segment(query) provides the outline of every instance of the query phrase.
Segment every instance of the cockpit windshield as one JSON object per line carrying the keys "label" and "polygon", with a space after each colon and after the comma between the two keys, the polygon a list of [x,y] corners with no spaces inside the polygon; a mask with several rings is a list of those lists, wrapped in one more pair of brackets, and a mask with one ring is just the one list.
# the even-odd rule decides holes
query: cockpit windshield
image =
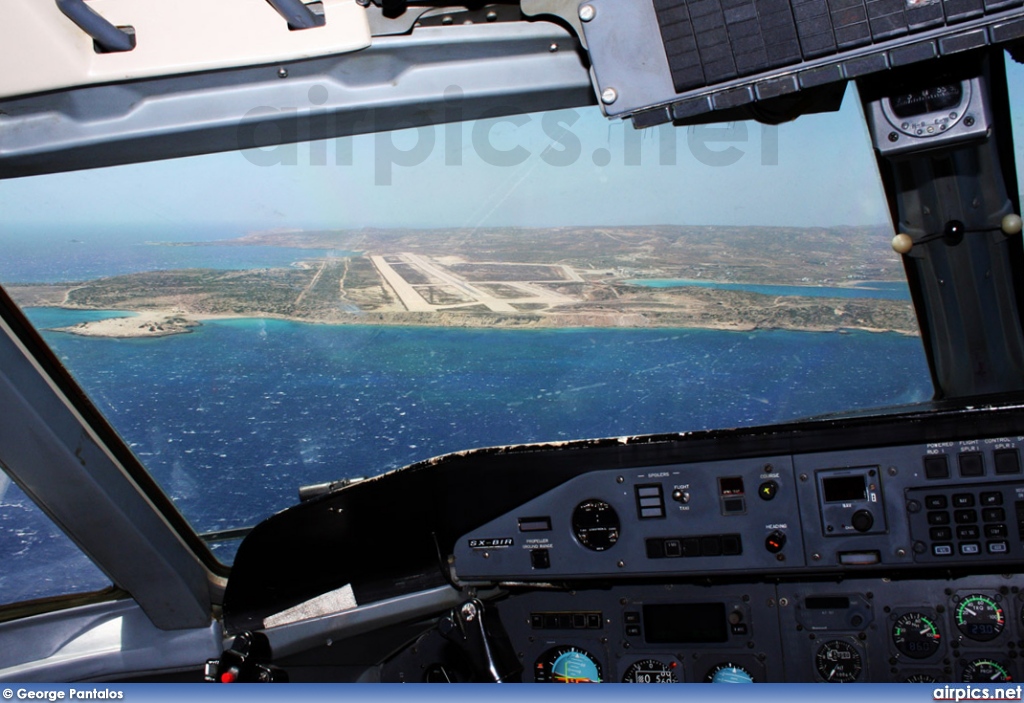
{"label": "cockpit windshield", "polygon": [[[808,416],[922,402],[934,393],[900,259],[890,248],[892,227],[864,121],[851,86],[841,110],[771,127],[749,122],[640,131],[606,120],[597,108],[562,110],[0,182],[0,281],[199,534],[243,529],[296,502],[299,486],[375,475],[441,454],[487,446],[678,432],[780,422]],[[214,552],[230,562],[229,548]]]}

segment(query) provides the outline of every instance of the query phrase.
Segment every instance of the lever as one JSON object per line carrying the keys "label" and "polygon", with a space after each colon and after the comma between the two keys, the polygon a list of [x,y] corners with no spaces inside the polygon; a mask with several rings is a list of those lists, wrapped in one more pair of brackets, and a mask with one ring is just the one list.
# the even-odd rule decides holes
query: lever
{"label": "lever", "polygon": [[462,649],[477,673],[489,682],[502,683],[515,678],[521,673],[522,668],[512,649],[509,639],[496,613],[486,609],[480,599],[472,598],[442,618],[438,624],[438,630],[442,637]]}
{"label": "lever", "polygon": [[269,641],[265,634],[258,632],[243,632],[234,639],[230,647],[222,653],[220,659],[211,659],[206,662],[204,679],[208,682],[223,683],[269,683],[286,682],[290,679],[285,671],[270,665],[272,655]]}

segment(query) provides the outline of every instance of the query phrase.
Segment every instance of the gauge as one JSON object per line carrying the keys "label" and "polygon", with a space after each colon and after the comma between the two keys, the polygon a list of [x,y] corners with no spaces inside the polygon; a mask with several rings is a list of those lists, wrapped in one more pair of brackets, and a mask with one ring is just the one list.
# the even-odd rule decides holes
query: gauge
{"label": "gauge", "polygon": [[967,664],[963,671],[962,677],[962,681],[966,683],[998,683],[1012,681],[1006,664],[990,659],[977,659]]}
{"label": "gauge", "polygon": [[894,624],[892,634],[893,643],[899,651],[909,657],[916,659],[925,659],[935,654],[940,646],[940,633],[933,620],[918,612],[910,612],[899,617]]}
{"label": "gauge", "polygon": [[620,523],[619,518],[614,508],[606,502],[598,499],[590,499],[579,504],[575,509],[572,516],[572,528],[577,539],[584,547],[596,551],[603,551],[609,549],[617,542],[620,530]]}
{"label": "gauge", "polygon": [[936,677],[930,674],[918,673],[909,676],[903,681],[907,683],[934,683],[938,681]]}
{"label": "gauge", "polygon": [[955,613],[955,619],[957,626],[965,636],[978,641],[987,641],[996,638],[1003,630],[1005,623],[1003,611],[993,598],[979,594],[974,594],[964,598],[957,607]]}
{"label": "gauge", "polygon": [[930,113],[949,110],[958,106],[963,98],[963,89],[960,83],[949,84],[937,86],[890,98],[889,102],[894,115],[900,118],[908,118]]}
{"label": "gauge", "polygon": [[543,683],[601,683],[601,669],[596,659],[588,652],[580,648],[572,646],[559,646],[546,651],[537,661],[535,665],[535,681]]}
{"label": "gauge", "polygon": [[627,669],[623,677],[623,683],[676,683],[678,680],[674,671],[679,665],[675,662],[667,664],[655,659],[645,659],[634,663]]}
{"label": "gauge", "polygon": [[862,661],[861,656],[854,645],[844,640],[834,640],[821,645],[816,654],[815,660],[817,672],[826,682],[846,683],[855,681],[859,676],[862,670]]}
{"label": "gauge", "polygon": [[709,670],[705,677],[705,682],[710,683],[754,683],[753,676],[743,667],[730,662],[723,662],[716,665]]}

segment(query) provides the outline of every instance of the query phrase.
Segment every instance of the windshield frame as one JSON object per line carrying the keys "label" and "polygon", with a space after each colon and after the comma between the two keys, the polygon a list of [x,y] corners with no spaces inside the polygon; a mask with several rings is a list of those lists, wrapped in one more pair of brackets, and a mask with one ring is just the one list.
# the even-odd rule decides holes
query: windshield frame
{"label": "windshield frame", "polygon": [[[207,545],[195,532],[160,487],[82,390],[18,308],[4,291],[0,296],[0,313],[9,339],[31,355],[42,378],[48,378],[54,392],[74,415],[82,432],[95,439],[132,485],[135,491],[181,540],[205,571],[205,579],[216,602],[219,585],[231,570],[214,557]],[[504,95],[484,97],[465,102],[473,111],[490,116],[535,110],[539,107],[555,107],[592,103],[592,95],[585,98],[577,86],[552,89],[550,83],[531,87],[532,99],[513,109],[513,96],[522,95],[522,88],[514,88]],[[12,472],[19,484],[43,506],[88,552],[87,543],[95,543],[107,537],[98,533],[77,533],[61,518],[62,509],[55,507],[60,501],[50,501],[20,472]],[[409,45],[421,49],[435,40],[429,31],[416,39],[400,38],[393,40],[391,48],[396,49]],[[538,53],[538,38],[542,44],[554,30],[535,31],[529,38],[530,52]],[[124,159],[131,151],[131,144],[123,143],[110,152]],[[460,58],[456,70],[466,70],[478,57]],[[83,161],[71,161],[68,168],[84,168]],[[17,174],[0,166],[1,176],[8,177]],[[383,41],[381,51],[389,50],[389,42]],[[444,103],[440,102],[433,109],[443,111]],[[56,152],[56,160],[48,163],[53,167],[62,152]],[[185,142],[178,140],[177,149],[183,148]],[[460,119],[471,119],[467,114],[460,114]],[[376,130],[384,129],[377,123]],[[97,90],[112,86],[99,86]],[[124,583],[115,578],[114,583]]]}
{"label": "windshield frame", "polygon": [[[113,587],[91,594],[74,594],[0,606],[0,620],[92,602],[115,599],[130,593],[157,626],[168,629],[206,626],[212,616],[211,603],[219,600],[229,569],[218,561],[70,374],[3,288],[0,289],[0,399],[16,421],[6,421],[0,432],[1,460],[8,475],[82,550],[111,580]],[[176,601],[179,607],[169,612],[164,605]]]}

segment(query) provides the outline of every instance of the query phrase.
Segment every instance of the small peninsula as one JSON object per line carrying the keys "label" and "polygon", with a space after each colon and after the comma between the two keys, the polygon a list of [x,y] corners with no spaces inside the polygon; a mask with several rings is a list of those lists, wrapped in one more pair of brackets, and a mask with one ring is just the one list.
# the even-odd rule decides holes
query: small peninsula
{"label": "small peninsula", "polygon": [[55,328],[55,331],[65,332],[82,336],[116,338],[129,338],[160,337],[189,332],[201,323],[198,320],[175,313],[168,314],[163,312],[142,312],[128,317],[116,317],[80,323],[71,326]]}

